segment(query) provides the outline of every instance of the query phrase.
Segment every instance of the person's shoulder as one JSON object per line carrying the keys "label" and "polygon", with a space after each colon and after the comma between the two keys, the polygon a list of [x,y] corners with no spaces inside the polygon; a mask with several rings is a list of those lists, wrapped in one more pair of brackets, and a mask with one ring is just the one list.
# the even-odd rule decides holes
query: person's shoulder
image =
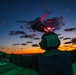
{"label": "person's shoulder", "polygon": [[67,52],[56,49],[57,50],[53,50],[45,51],[47,52],[43,53],[43,56],[50,56],[55,55],[66,54],[70,52]]}

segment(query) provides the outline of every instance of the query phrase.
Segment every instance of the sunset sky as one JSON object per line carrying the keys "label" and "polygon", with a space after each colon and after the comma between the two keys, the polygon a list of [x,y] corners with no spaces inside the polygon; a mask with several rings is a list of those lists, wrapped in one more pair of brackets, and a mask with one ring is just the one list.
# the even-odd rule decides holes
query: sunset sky
{"label": "sunset sky", "polygon": [[[40,42],[41,38],[41,37],[43,33],[39,32],[33,32],[31,29],[27,28],[31,26],[26,24],[27,23],[19,23],[15,22],[18,20],[29,21],[36,19],[38,17],[42,17],[44,13],[48,10],[50,10],[53,12],[49,15],[48,15],[46,19],[50,18],[63,16],[64,17],[64,21],[65,25],[60,27],[60,29],[55,31],[56,35],[57,33],[59,38],[60,38],[61,42],[61,44],[59,48],[60,49],[64,51],[75,50],[76,48],[76,0],[0,0],[0,51],[3,51],[8,53],[12,52],[10,53],[22,53],[20,54],[24,53],[24,54],[33,52],[36,53],[41,52],[45,52],[41,50],[38,44]],[[21,36],[25,35],[23,34],[27,34],[27,37],[22,38]],[[10,34],[13,30],[15,33],[16,34]]]}

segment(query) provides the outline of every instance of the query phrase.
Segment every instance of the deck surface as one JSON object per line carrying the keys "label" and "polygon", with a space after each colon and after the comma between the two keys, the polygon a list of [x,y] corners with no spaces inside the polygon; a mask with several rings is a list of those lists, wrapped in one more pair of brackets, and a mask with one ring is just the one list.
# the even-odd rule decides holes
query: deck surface
{"label": "deck surface", "polygon": [[11,63],[5,63],[1,64],[0,62],[0,75],[37,75],[35,71],[33,70],[32,70],[18,66],[15,65]]}
{"label": "deck surface", "polygon": [[[0,63],[0,75],[37,75],[37,73],[33,70],[26,68],[22,68],[24,67],[17,66],[13,64],[8,62],[9,63]],[[74,63],[73,66],[73,75],[76,75],[76,63]]]}

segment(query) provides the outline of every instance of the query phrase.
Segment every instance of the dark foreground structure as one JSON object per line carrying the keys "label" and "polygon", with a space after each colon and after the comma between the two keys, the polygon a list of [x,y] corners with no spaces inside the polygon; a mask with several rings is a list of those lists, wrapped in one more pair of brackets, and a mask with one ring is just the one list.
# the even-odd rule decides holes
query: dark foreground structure
{"label": "dark foreground structure", "polygon": [[[4,60],[2,61],[0,60],[0,75],[30,75],[31,74],[31,75],[38,75],[35,70],[31,69],[25,67],[26,62],[25,62],[26,55],[25,56],[24,55],[14,55],[16,57],[17,60],[14,60],[13,62],[16,62],[15,64],[14,63],[10,63],[9,61],[8,62],[5,62]],[[72,57],[73,59],[72,60],[73,75],[76,75],[76,58],[75,59],[76,51],[71,51],[70,53],[72,54]],[[6,53],[0,52],[1,54],[0,55],[2,55]],[[10,57],[10,55],[6,54],[7,55],[7,57]],[[20,60],[23,60],[21,65],[21,63]],[[20,63],[20,67],[19,64],[16,63]],[[18,58],[21,57],[22,59]],[[24,66],[23,68],[22,65]],[[73,53],[75,53],[73,54]],[[74,56],[73,55],[74,55]],[[74,57],[74,58],[73,57]],[[15,59],[15,58],[14,58]],[[18,62],[19,61],[19,62]],[[15,64],[16,64],[16,65]]]}
{"label": "dark foreground structure", "polygon": [[[25,71],[24,72],[28,71],[27,72],[29,73],[19,74],[19,69],[18,71],[18,75],[76,75],[75,72],[75,65],[76,67],[74,60],[73,63],[75,64],[72,64],[72,62],[71,58],[73,54],[72,54],[69,52],[63,52],[58,50],[57,48],[58,48],[60,44],[60,40],[59,40],[57,35],[54,33],[47,33],[43,35],[42,38],[41,42],[39,43],[41,48],[46,50],[46,52],[42,54],[37,55],[25,56],[12,54],[9,56],[9,60],[11,63],[12,65],[12,62],[14,66],[14,64],[16,65],[20,68],[21,68],[23,67]],[[26,70],[26,68],[30,69],[31,70]],[[12,75],[15,75],[13,74],[9,73]],[[8,73],[7,75],[9,75]],[[22,67],[19,67],[20,66]],[[21,73],[21,70],[20,71]]]}

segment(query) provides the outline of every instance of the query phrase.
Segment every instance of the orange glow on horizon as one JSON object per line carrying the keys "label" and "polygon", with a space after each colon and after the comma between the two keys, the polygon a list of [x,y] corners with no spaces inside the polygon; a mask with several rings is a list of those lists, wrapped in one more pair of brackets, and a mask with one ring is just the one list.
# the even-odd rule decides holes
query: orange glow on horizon
{"label": "orange glow on horizon", "polygon": [[10,53],[17,54],[35,54],[44,53],[46,51],[39,48],[38,49],[36,48],[33,49],[31,49],[27,50],[29,49],[25,50],[12,50],[14,49],[8,50],[7,50],[2,51],[8,54],[12,54]]}
{"label": "orange glow on horizon", "polygon": [[[0,49],[2,51],[9,54],[13,53],[14,54],[35,54],[44,53],[46,51],[41,49],[42,48],[37,47],[31,48],[33,47],[30,47],[26,49],[24,48],[11,48],[7,49],[7,48],[2,50]],[[62,51],[69,51],[76,50],[76,44],[74,45],[60,45],[60,47],[58,49]]]}

